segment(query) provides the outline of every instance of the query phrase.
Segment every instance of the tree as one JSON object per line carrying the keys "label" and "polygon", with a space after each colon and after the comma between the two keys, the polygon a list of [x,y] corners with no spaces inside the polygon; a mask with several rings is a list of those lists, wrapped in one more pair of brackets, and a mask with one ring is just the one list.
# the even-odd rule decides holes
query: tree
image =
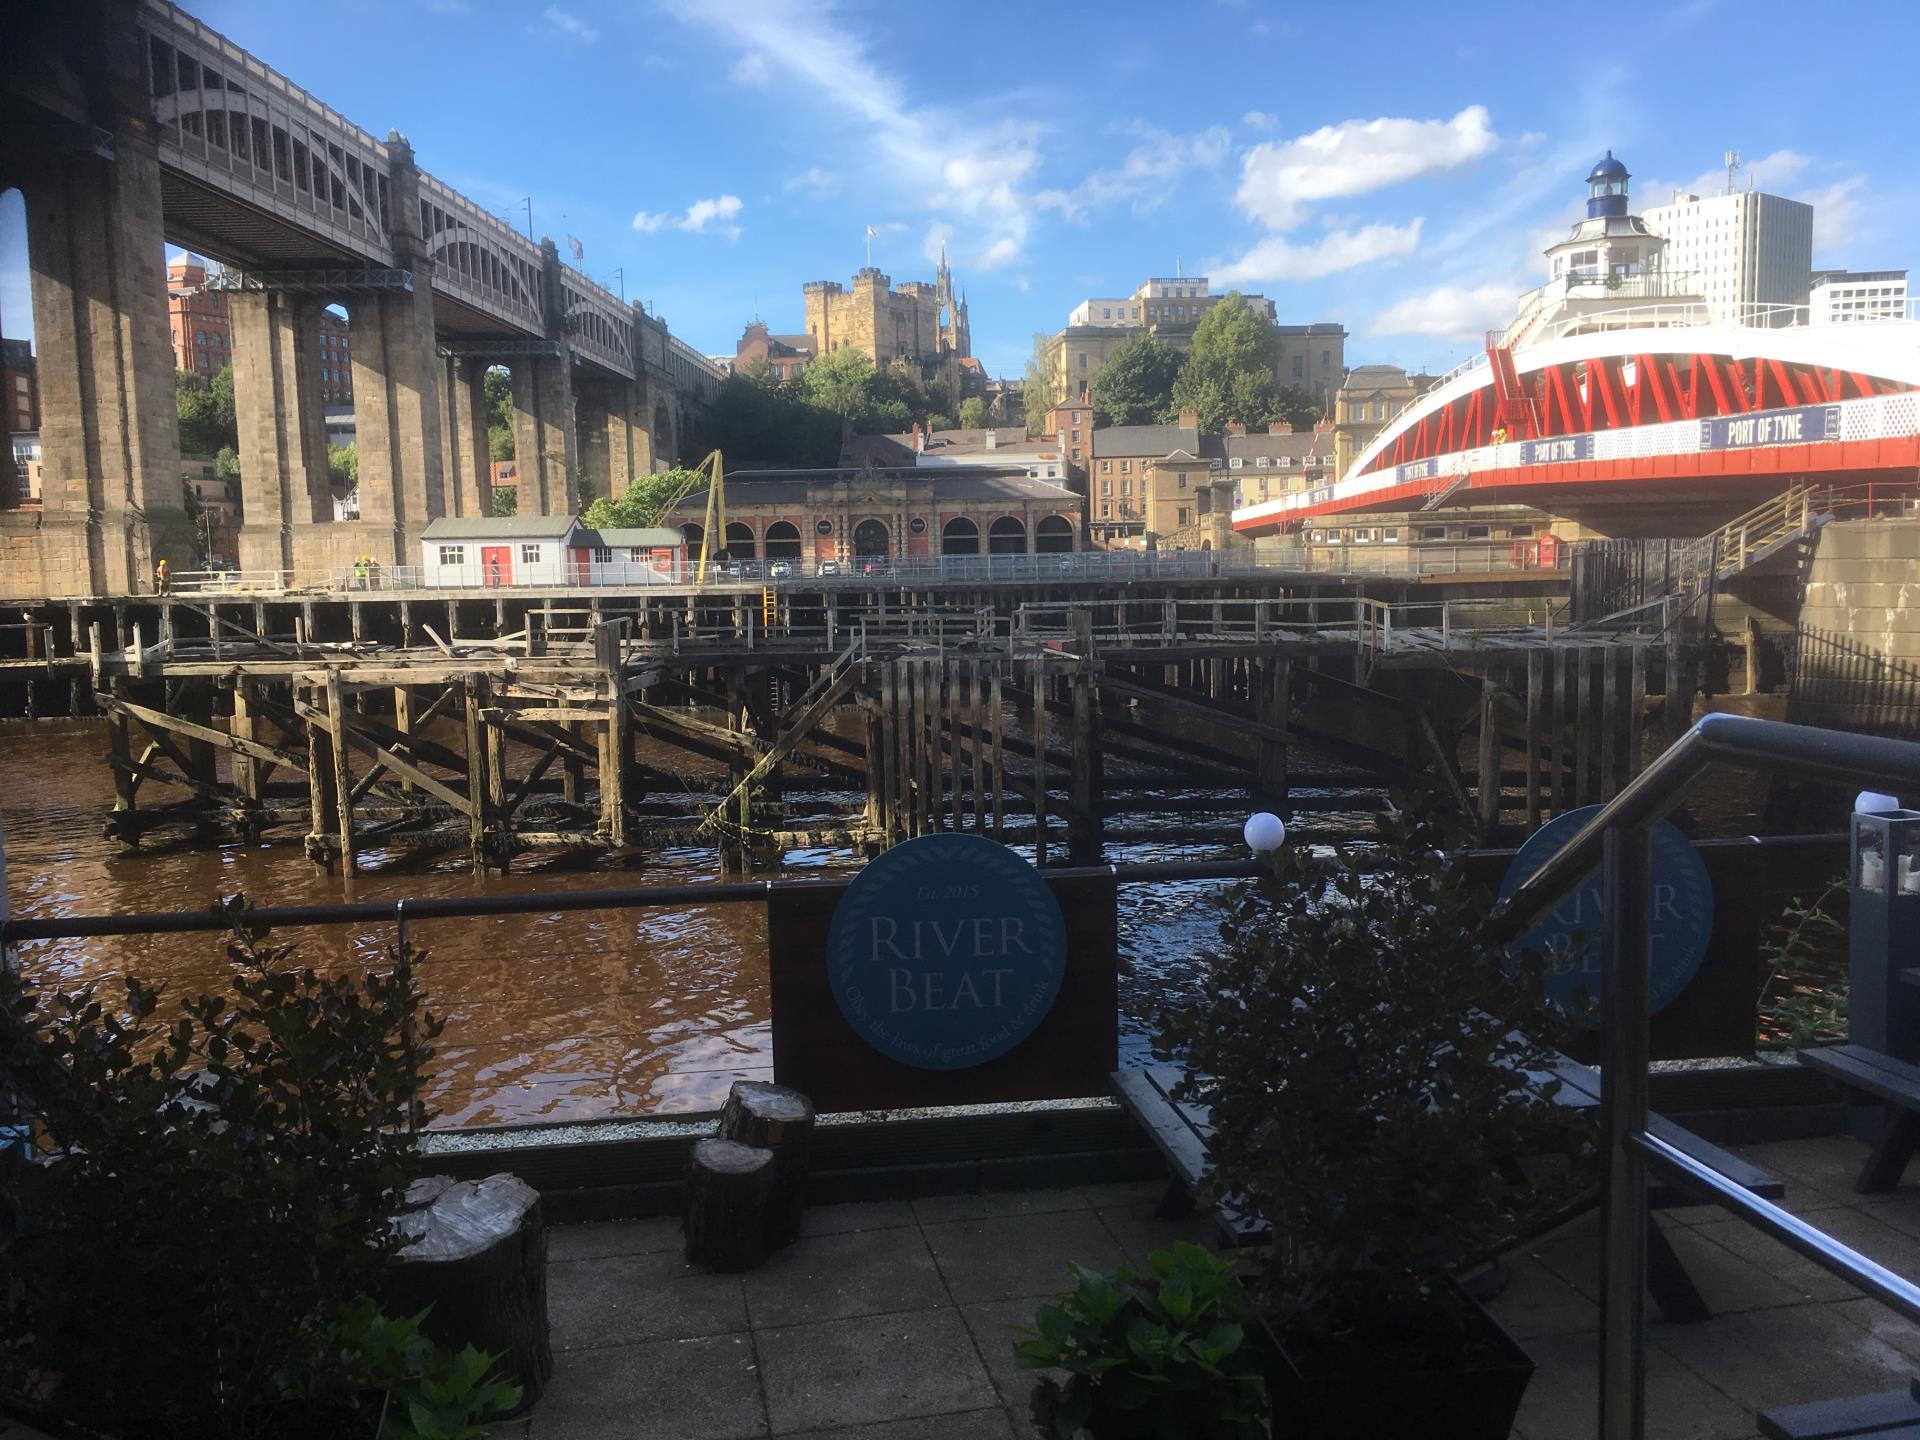
{"label": "tree", "polygon": [[976,429],[985,427],[988,422],[986,403],[979,397],[968,397],[962,400],[958,408],[958,422],[961,429]]}
{"label": "tree", "polygon": [[875,369],[871,361],[857,349],[847,345],[817,358],[804,370],[801,383],[807,398],[813,403],[837,415],[848,425],[868,412],[872,404]]}
{"label": "tree", "polygon": [[240,462],[236,451],[230,446],[223,446],[215,453],[214,460],[215,474],[225,482],[237,482],[241,476]]}
{"label": "tree", "polygon": [[183,454],[212,455],[223,447],[237,447],[238,436],[231,365],[216,372],[204,386],[199,377],[188,371],[176,371],[176,402],[180,444]]}
{"label": "tree", "polygon": [[1274,375],[1280,352],[1280,339],[1273,322],[1244,303],[1236,290],[1211,307],[1196,327],[1191,350],[1174,385],[1167,412],[1170,416],[1188,408],[1197,412],[1201,432],[1218,432],[1232,419],[1254,426],[1265,424],[1276,414],[1278,390]]}
{"label": "tree", "polygon": [[584,512],[581,522],[592,528],[646,528],[664,524],[671,506],[692,487],[704,483],[704,476],[688,469],[676,468],[637,477],[619,499],[597,498]]}
{"label": "tree", "polygon": [[933,413],[928,416],[926,422],[926,428],[929,433],[939,431],[956,429],[956,422],[950,417],[943,413]]}
{"label": "tree", "polygon": [[1095,418],[1098,426],[1155,424],[1171,405],[1174,388],[1182,367],[1182,356],[1170,346],[1143,331],[1134,333],[1112,351],[1100,369],[1094,395]]}
{"label": "tree", "polygon": [[496,518],[506,518],[518,514],[517,489],[509,486],[501,486],[493,489],[491,493],[490,508],[491,515]]}
{"label": "tree", "polygon": [[1322,416],[1323,408],[1319,400],[1301,386],[1281,386],[1276,393],[1274,411],[1268,418],[1287,421],[1295,431],[1310,431]]}
{"label": "tree", "polygon": [[345,445],[328,447],[328,466],[330,480],[334,486],[350,491],[358,486],[357,442]]}
{"label": "tree", "polygon": [[1061,396],[1053,377],[1047,354],[1052,339],[1044,333],[1036,333],[1033,338],[1033,353],[1027,364],[1022,388],[1028,438],[1035,438],[1044,432],[1047,414],[1059,403]]}
{"label": "tree", "polygon": [[515,449],[510,375],[501,367],[487,369],[482,379],[487,413],[488,438],[490,458],[495,461],[515,459]]}
{"label": "tree", "polygon": [[709,410],[704,432],[709,448],[717,448],[737,462],[742,460],[802,468],[829,466],[837,462],[841,435],[841,417],[810,401],[800,382],[783,382],[737,373],[723,382]]}

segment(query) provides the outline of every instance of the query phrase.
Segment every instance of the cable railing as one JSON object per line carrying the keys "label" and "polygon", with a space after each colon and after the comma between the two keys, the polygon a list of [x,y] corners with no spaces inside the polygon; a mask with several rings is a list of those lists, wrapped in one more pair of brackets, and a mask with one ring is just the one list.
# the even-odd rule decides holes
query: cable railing
{"label": "cable railing", "polygon": [[1913,1321],[1920,1321],[1920,1287],[1648,1134],[1648,1013],[1653,827],[1676,808],[1716,764],[1751,770],[1790,769],[1796,779],[1881,789],[1920,791],[1920,744],[1724,714],[1707,715],[1631,782],[1511,895],[1495,916],[1501,938],[1516,938],[1600,871],[1602,878],[1600,1010],[1601,1024],[1602,1238],[1600,1440],[1642,1440],[1645,1434],[1647,1223],[1646,1186],[1650,1164]]}

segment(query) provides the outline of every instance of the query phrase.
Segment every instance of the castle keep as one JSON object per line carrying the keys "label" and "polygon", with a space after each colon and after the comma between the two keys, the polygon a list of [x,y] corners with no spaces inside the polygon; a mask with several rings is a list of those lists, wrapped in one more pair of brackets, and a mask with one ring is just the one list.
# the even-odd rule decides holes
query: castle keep
{"label": "castle keep", "polygon": [[878,365],[901,363],[919,370],[930,384],[944,384],[955,397],[960,393],[960,360],[971,355],[967,301],[954,295],[950,272],[943,253],[934,283],[911,281],[893,287],[890,277],[871,265],[855,272],[850,289],[834,281],[817,281],[805,283],[805,327],[818,356],[851,345]]}

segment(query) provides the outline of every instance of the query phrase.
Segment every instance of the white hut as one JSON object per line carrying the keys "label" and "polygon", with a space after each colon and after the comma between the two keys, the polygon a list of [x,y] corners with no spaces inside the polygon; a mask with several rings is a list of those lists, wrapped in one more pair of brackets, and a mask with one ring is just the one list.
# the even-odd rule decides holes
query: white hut
{"label": "white hut", "polygon": [[572,516],[513,516],[509,517],[441,517],[429,523],[421,538],[422,584],[429,587],[483,587],[583,585],[592,582],[592,542],[581,537],[593,535]]}
{"label": "white hut", "polygon": [[680,530],[663,527],[582,529],[572,543],[592,549],[592,583],[604,585],[640,585],[673,583],[686,575],[686,539]]}

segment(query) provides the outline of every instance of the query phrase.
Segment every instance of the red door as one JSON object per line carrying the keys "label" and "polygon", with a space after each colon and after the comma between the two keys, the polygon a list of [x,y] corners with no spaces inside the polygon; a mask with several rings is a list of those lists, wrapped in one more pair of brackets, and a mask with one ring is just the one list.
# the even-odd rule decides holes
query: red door
{"label": "red door", "polygon": [[591,564],[594,551],[590,548],[573,547],[569,549],[569,566],[568,583],[578,585],[591,583]]}
{"label": "red door", "polygon": [[512,584],[511,548],[506,546],[481,547],[481,560],[484,585],[490,587],[508,586]]}

